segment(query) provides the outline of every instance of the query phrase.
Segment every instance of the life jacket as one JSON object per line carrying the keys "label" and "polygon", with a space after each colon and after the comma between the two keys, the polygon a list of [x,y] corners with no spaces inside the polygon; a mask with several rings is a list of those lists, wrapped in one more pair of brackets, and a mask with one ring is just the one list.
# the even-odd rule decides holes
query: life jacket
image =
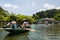
{"label": "life jacket", "polygon": [[17,25],[16,24],[12,24],[12,28],[15,29],[17,28]]}

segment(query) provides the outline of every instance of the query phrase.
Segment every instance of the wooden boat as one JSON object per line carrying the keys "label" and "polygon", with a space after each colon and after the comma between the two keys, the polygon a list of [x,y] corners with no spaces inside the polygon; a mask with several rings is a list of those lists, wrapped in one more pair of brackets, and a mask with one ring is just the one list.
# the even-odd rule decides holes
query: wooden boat
{"label": "wooden boat", "polygon": [[3,29],[11,33],[19,33],[28,32],[30,28],[26,29],[20,28],[15,29],[9,28],[5,28]]}

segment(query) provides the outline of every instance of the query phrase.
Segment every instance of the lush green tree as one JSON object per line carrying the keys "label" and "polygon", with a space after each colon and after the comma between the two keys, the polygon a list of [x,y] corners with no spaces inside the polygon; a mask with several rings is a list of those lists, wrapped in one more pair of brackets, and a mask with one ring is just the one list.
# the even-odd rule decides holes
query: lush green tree
{"label": "lush green tree", "polygon": [[53,18],[56,20],[60,21],[60,13],[58,14]]}
{"label": "lush green tree", "polygon": [[0,15],[0,21],[6,21],[4,22],[9,21],[9,17],[5,17],[2,15]]}
{"label": "lush green tree", "polygon": [[47,18],[45,17],[52,18],[58,14],[59,12],[60,14],[60,9],[49,9],[51,10],[42,11],[36,12],[36,13],[36,14],[35,14],[33,14],[33,18],[37,19],[37,16],[36,16],[37,13],[38,16],[39,18],[38,19],[43,18]]}
{"label": "lush green tree", "polygon": [[7,13],[9,12],[0,7],[0,15],[2,15],[6,17],[6,15],[7,17],[9,13]]}
{"label": "lush green tree", "polygon": [[8,11],[4,10],[1,6],[0,8],[0,21],[8,21],[8,19],[9,17],[8,18],[9,14]]}
{"label": "lush green tree", "polygon": [[40,11],[42,12],[38,12],[35,14],[33,14],[33,17],[37,19],[44,18],[48,17],[47,16],[47,13],[44,11]]}
{"label": "lush green tree", "polygon": [[27,16],[19,14],[17,16],[16,14],[16,19],[19,23],[20,22],[24,19],[30,20],[28,21],[31,23],[35,22],[34,21],[34,20],[31,16]]}
{"label": "lush green tree", "polygon": [[33,14],[33,18],[36,20],[40,18],[39,17],[37,14]]}
{"label": "lush green tree", "polygon": [[12,11],[9,15],[9,21],[15,20],[16,22],[16,13],[15,15]]}
{"label": "lush green tree", "polygon": [[47,16],[49,18],[50,18],[54,17],[57,13],[58,12],[57,9],[52,9],[50,10],[46,10]]}
{"label": "lush green tree", "polygon": [[5,18],[3,15],[0,15],[0,21],[4,21],[4,17]]}
{"label": "lush green tree", "polygon": [[29,20],[30,23],[33,23],[35,21],[34,18],[33,18],[30,16],[26,16],[25,19]]}

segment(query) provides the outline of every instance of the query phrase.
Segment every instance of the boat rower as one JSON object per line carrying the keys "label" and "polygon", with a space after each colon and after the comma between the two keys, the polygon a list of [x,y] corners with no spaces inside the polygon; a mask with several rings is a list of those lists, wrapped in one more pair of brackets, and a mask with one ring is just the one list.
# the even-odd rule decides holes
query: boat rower
{"label": "boat rower", "polygon": [[30,23],[26,20],[25,19],[22,23],[21,28],[28,28],[29,24]]}

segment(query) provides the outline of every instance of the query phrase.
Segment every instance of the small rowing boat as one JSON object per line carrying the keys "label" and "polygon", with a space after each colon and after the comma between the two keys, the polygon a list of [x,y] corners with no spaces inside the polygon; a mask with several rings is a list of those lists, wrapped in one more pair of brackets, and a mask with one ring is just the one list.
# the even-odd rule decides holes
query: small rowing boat
{"label": "small rowing boat", "polygon": [[5,28],[3,29],[11,33],[21,33],[26,32],[31,30],[28,30],[32,28],[31,27],[27,27],[27,29],[23,28],[15,28],[17,29],[9,28]]}
{"label": "small rowing boat", "polygon": [[21,33],[29,31],[30,30],[22,29],[24,28],[18,29],[19,28],[15,29],[9,28],[5,28],[3,29],[11,33]]}

